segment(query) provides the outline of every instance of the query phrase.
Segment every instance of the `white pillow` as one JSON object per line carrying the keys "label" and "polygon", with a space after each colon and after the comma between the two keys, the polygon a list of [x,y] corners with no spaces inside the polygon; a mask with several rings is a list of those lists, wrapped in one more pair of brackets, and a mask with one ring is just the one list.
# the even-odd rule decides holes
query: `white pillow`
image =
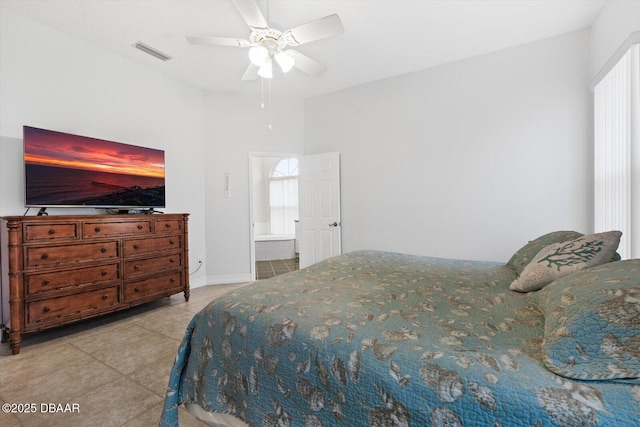
{"label": "white pillow", "polygon": [[622,233],[618,231],[608,231],[610,232],[597,233],[560,243],[554,243],[543,248],[524,269],[518,278],[511,283],[510,290],[522,292],[527,292],[540,289],[556,279],[587,268],[610,262],[617,250]]}

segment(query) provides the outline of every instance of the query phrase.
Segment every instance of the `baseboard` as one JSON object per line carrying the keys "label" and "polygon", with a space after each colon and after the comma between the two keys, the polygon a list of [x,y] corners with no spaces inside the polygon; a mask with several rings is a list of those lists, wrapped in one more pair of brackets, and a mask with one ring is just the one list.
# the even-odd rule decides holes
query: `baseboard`
{"label": "baseboard", "polygon": [[197,288],[200,287],[205,286],[207,285],[207,281],[206,278],[203,277],[196,280],[190,279],[190,283],[189,285],[191,289]]}
{"label": "baseboard", "polygon": [[252,281],[251,274],[238,274],[236,275],[227,275],[209,276],[205,278],[202,278],[194,282],[190,283],[190,287],[193,288],[209,285],[231,284],[236,283],[244,283]]}

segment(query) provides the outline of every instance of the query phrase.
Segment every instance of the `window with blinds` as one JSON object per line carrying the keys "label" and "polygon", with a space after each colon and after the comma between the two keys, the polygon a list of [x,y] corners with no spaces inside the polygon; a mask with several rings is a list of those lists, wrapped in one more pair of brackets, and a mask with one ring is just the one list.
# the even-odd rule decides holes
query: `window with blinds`
{"label": "window with blinds", "polygon": [[597,84],[594,89],[594,208],[595,231],[620,230],[623,234],[618,251],[623,259],[640,257],[640,73],[640,43],[631,46]]}
{"label": "window with blinds", "polygon": [[276,234],[295,235],[295,222],[298,218],[298,162],[296,158],[281,159],[274,168],[270,177],[270,190],[269,194],[270,204],[270,214],[271,234]]}

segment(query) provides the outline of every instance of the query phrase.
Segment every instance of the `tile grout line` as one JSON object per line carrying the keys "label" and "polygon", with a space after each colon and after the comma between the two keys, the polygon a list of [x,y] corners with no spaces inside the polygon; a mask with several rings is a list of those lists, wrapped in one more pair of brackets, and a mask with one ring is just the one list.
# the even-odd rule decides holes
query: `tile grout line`
{"label": "tile grout line", "polygon": [[274,278],[276,276],[276,274],[272,261],[269,261],[269,264],[271,268],[273,275]]}

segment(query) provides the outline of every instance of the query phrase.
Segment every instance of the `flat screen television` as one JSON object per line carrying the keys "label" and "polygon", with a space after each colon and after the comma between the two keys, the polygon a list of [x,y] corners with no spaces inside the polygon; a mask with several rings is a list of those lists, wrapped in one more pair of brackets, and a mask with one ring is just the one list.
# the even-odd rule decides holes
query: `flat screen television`
{"label": "flat screen television", "polygon": [[130,209],[149,209],[165,207],[165,173],[164,150],[143,147],[27,126],[23,126],[24,143],[25,207],[87,207],[125,210]]}

